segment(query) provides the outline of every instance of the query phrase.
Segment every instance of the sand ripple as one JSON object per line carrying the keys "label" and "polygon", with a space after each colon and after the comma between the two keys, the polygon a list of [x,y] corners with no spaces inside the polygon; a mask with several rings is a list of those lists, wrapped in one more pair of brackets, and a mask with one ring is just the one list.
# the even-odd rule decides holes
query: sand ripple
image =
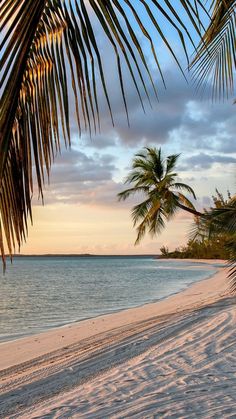
{"label": "sand ripple", "polygon": [[134,326],[114,331],[113,335],[105,336],[77,347],[66,348],[62,351],[50,354],[40,360],[29,362],[20,368],[14,367],[2,373],[1,382],[0,410],[4,418],[100,418],[124,418],[128,417],[141,418],[236,418],[236,298],[228,298],[194,311],[162,318],[159,322],[154,318]]}

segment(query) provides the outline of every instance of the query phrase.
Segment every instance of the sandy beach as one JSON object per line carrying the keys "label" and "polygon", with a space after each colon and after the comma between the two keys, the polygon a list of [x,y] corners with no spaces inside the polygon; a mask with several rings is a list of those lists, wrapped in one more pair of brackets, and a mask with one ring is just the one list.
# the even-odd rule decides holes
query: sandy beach
{"label": "sandy beach", "polygon": [[75,323],[40,334],[9,342],[0,344],[0,418],[123,418],[127,417],[144,418],[232,418],[236,417],[236,297],[229,294],[225,268],[218,268],[218,272],[209,278],[194,284],[184,291],[159,302]]}

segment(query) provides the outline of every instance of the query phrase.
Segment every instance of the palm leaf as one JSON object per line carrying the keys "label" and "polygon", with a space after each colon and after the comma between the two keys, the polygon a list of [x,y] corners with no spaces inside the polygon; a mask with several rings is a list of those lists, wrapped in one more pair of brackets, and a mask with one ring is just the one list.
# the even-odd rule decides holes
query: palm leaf
{"label": "palm leaf", "polygon": [[230,287],[232,292],[235,293],[236,293],[236,234],[234,234],[234,235],[230,241],[228,241],[227,246],[226,246],[230,254],[230,259],[229,257],[228,266],[229,272],[228,277],[230,281]]}
{"label": "palm leaf", "polygon": [[0,104],[2,129],[0,141],[1,152],[0,165],[0,219],[1,225],[0,242],[1,252],[4,260],[4,240],[11,255],[16,244],[20,246],[27,234],[27,220],[31,213],[31,200],[33,192],[33,166],[35,166],[39,195],[43,198],[43,186],[45,174],[49,174],[51,165],[55,155],[60,151],[60,141],[63,136],[66,145],[70,145],[70,120],[71,106],[69,98],[71,86],[74,96],[79,133],[84,129],[90,132],[100,129],[99,98],[97,84],[101,87],[113,123],[112,109],[103,68],[103,60],[97,42],[93,21],[94,15],[104,34],[114,51],[121,93],[128,120],[128,110],[123,77],[124,71],[128,70],[142,107],[144,95],[149,100],[147,83],[151,84],[156,95],[151,71],[145,58],[139,37],[132,28],[126,13],[133,16],[137,25],[137,29],[148,41],[159,73],[163,81],[163,76],[151,36],[147,28],[150,22],[180,67],[178,59],[162,29],[163,23],[172,27],[177,34],[187,57],[185,35],[194,44],[191,32],[176,11],[176,6],[185,12],[190,26],[201,36],[201,15],[207,13],[203,3],[199,0],[192,3],[188,0],[179,0],[174,7],[168,0],[161,2],[154,0],[150,2],[145,0],[137,0],[138,9],[134,8],[133,2],[116,0],[20,0],[2,0],[1,10],[3,37],[1,44],[2,55],[0,68],[2,73],[1,85],[4,89]]}
{"label": "palm leaf", "polygon": [[189,185],[179,182],[175,182],[177,183],[173,183],[175,184],[173,185],[175,189],[180,190],[178,189],[183,190],[184,190],[191,194],[196,201],[196,196],[194,191]]}
{"label": "palm leaf", "polygon": [[208,27],[198,48],[197,53],[192,62],[191,67],[198,86],[204,89],[208,84],[213,86],[212,92],[213,98],[222,98],[227,97],[234,92],[234,82],[236,66],[236,35],[235,31],[236,15],[235,11],[236,5],[236,0],[214,0],[211,5],[211,19]]}
{"label": "palm leaf", "polygon": [[191,201],[184,195],[182,193],[178,192],[178,200],[182,203],[188,208],[192,210],[195,210],[195,208]]}
{"label": "palm leaf", "polygon": [[135,241],[135,245],[139,244],[141,240],[145,235],[147,228],[152,236],[159,234],[164,229],[165,225],[164,218],[164,214],[159,201],[154,202],[150,200],[148,200],[138,205],[133,208],[132,214],[134,221],[134,225],[137,225],[138,220],[142,219],[142,222],[138,225],[137,230],[137,236]]}
{"label": "palm leaf", "polygon": [[146,217],[152,205],[152,202],[150,198],[147,199],[139,204],[135,205],[132,210],[132,217],[134,225],[135,226],[138,222],[141,219]]}
{"label": "palm leaf", "polygon": [[230,238],[227,243],[226,248],[228,249],[230,257],[228,263],[229,272],[228,276],[230,281],[231,290],[236,293],[236,196],[234,196],[225,206],[221,208],[217,208],[213,209],[210,215],[210,231],[212,235],[215,234],[215,235],[223,233],[227,234]]}
{"label": "palm leaf", "polygon": [[176,166],[176,163],[180,155],[181,154],[174,154],[176,155],[172,155],[167,157],[166,174],[167,174],[172,171],[175,166]]}
{"label": "palm leaf", "polygon": [[137,192],[141,193],[145,193],[144,194],[148,192],[149,188],[144,186],[135,186],[135,187],[127,189],[126,190],[121,192],[117,194],[119,202],[121,200],[126,200],[129,196],[137,193]]}
{"label": "palm leaf", "polygon": [[[206,239],[216,239],[222,236],[222,235],[226,235],[228,238],[225,248],[226,247],[229,253],[229,259],[228,263],[230,284],[232,292],[236,292],[236,196],[234,196],[229,198],[228,202],[224,202],[223,199],[219,207],[213,208],[207,211],[205,209],[204,217],[200,217],[196,219],[191,231],[191,240],[198,240],[202,241]],[[219,192],[217,196],[221,196]]]}
{"label": "palm leaf", "polygon": [[179,182],[175,183],[175,179],[178,175],[173,171],[179,155],[173,155],[163,158],[161,148],[145,147],[143,151],[138,152],[133,159],[132,168],[133,168],[126,178],[125,183],[132,184],[132,187],[125,190],[118,194],[119,200],[126,200],[129,196],[138,192],[142,192],[146,199],[142,202],[134,206],[132,210],[132,217],[135,226],[142,220],[137,229],[137,236],[135,244],[139,243],[148,229],[151,236],[155,236],[156,234],[160,234],[165,225],[165,221],[169,221],[180,208],[195,215],[203,215],[196,211],[191,201],[180,192],[174,192],[175,189],[180,190],[184,189],[195,197],[194,191],[187,185]]}

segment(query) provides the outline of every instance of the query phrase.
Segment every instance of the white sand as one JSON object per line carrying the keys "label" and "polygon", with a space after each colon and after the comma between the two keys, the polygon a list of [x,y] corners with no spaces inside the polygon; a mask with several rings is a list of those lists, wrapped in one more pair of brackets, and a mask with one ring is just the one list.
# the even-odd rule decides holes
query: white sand
{"label": "white sand", "polygon": [[0,417],[46,418],[123,418],[131,416],[139,418],[192,418],[201,417],[208,418],[236,418],[236,298],[228,294],[225,269],[220,268],[218,273],[209,279],[196,283],[186,290],[163,301],[81,322],[38,335],[0,345]]}

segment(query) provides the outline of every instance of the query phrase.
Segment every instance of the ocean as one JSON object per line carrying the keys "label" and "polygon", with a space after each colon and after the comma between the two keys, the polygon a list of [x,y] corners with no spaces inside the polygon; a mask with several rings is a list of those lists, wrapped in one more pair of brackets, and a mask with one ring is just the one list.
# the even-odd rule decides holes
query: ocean
{"label": "ocean", "polygon": [[216,268],[204,264],[181,261],[159,261],[155,258],[149,257],[95,257],[48,257],[23,257],[15,258],[12,265],[8,262],[6,274],[0,273],[0,341],[6,341],[41,332],[62,325],[116,311],[141,305],[162,299],[184,289],[192,283],[210,276],[215,273]]}

